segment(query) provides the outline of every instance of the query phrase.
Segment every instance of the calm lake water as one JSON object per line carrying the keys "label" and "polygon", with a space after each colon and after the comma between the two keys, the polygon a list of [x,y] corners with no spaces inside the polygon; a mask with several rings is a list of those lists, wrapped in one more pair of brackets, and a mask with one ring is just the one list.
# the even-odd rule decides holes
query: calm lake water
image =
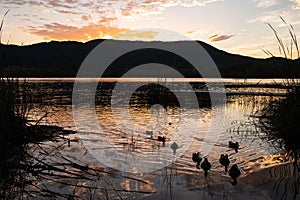
{"label": "calm lake water", "polygon": [[[64,162],[65,157],[75,162],[90,166],[96,169],[101,169],[107,172],[104,176],[90,181],[73,179],[56,181],[50,180],[39,180],[38,184],[45,185],[55,191],[59,191],[67,194],[74,192],[82,198],[93,196],[96,199],[135,199],[180,199],[184,198],[195,199],[238,199],[250,194],[263,199],[267,199],[273,195],[273,188],[260,190],[258,186],[253,187],[247,183],[239,183],[235,188],[230,184],[230,176],[224,173],[224,167],[220,165],[219,158],[221,154],[228,154],[231,164],[237,164],[242,172],[241,179],[246,179],[250,175],[278,165],[282,165],[290,161],[289,157],[278,145],[268,142],[268,137],[254,125],[256,119],[252,117],[262,105],[272,99],[279,98],[285,93],[285,89],[273,86],[274,80],[245,80],[227,79],[223,80],[226,87],[227,96],[225,105],[218,105],[214,108],[216,113],[220,113],[225,107],[225,115],[217,116],[217,120],[225,120],[218,140],[204,140],[205,135],[211,125],[212,110],[208,100],[207,89],[200,79],[190,79],[193,87],[197,93],[200,107],[191,105],[182,113],[175,101],[150,97],[153,85],[148,88],[140,88],[130,100],[129,115],[124,115],[123,107],[117,104],[122,101],[122,94],[117,94],[114,100],[115,107],[113,112],[110,105],[110,97],[116,80],[123,89],[137,86],[139,82],[148,82],[152,84],[178,84],[182,86],[181,80],[171,79],[128,79],[124,80],[106,79],[99,83],[95,98],[97,119],[103,131],[102,133],[96,131],[86,118],[82,118],[81,126],[77,128],[74,122],[72,110],[72,92],[74,79],[28,79],[35,105],[28,118],[36,121],[48,112],[47,116],[41,120],[41,124],[54,125],[81,132],[65,137],[71,139],[70,146],[63,137],[60,141],[42,143],[44,147],[50,154],[43,157],[45,162],[54,163]],[[88,141],[89,149],[101,148],[97,143],[97,139],[104,137],[116,148],[128,153],[135,152],[135,156],[149,159],[143,160],[144,164],[161,166],[165,159],[150,160],[151,156],[162,153],[169,149],[174,141],[175,133],[180,148],[188,143],[188,137],[193,137],[192,142],[179,158],[164,168],[146,173],[128,173],[107,167],[93,157],[82,141]],[[212,165],[208,178],[204,178],[203,171],[195,167],[195,163],[191,159],[192,153],[199,151],[204,143],[208,143],[215,148],[206,155]],[[166,136],[166,143],[164,147],[161,142],[149,138],[145,131],[153,131],[153,138],[160,136]],[[187,126],[195,123],[199,125],[199,130],[195,135],[191,133],[193,127],[178,131],[181,124]],[[215,93],[220,92],[220,81],[212,79],[204,80],[210,83]],[[232,149],[228,148],[228,141],[239,142],[240,148],[237,153]],[[80,185],[102,188],[101,190],[93,190],[85,188],[73,189]],[[90,111],[89,105],[82,104],[80,108],[82,113]],[[33,147],[33,153],[41,157],[42,151],[38,147]],[[183,85],[180,92],[187,93],[192,91]],[[80,81],[88,83],[87,78]],[[86,95],[86,91],[82,91],[82,96]],[[122,162],[116,158],[114,162]],[[158,106],[159,102],[166,105]],[[282,80],[275,80],[276,84]],[[173,157],[167,158],[172,161]],[[278,196],[283,195],[280,191]],[[255,86],[258,82],[260,86]]]}

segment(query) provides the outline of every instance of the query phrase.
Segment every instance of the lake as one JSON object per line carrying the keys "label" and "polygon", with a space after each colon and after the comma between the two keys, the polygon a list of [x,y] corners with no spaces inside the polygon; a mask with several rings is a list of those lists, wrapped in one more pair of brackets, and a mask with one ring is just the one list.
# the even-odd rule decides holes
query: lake
{"label": "lake", "polygon": [[[82,87],[79,92],[80,96],[77,105],[72,105],[72,96],[74,79],[62,78],[58,79],[27,79],[33,97],[34,107],[30,112],[29,119],[35,121],[41,119],[40,124],[60,126],[78,133],[67,136],[62,136],[60,140],[44,142],[38,145],[32,145],[32,153],[47,163],[56,164],[63,163],[70,160],[83,166],[88,166],[96,171],[80,172],[88,175],[92,179],[76,178],[63,178],[55,177],[36,180],[37,185],[61,194],[74,194],[77,198],[116,199],[239,199],[251,194],[254,199],[275,199],[285,197],[300,197],[294,195],[299,189],[299,185],[283,177],[294,177],[287,164],[291,162],[291,157],[278,144],[268,141],[268,136],[255,125],[258,119],[254,117],[256,112],[266,103],[273,99],[282,98],[285,94],[286,90],[282,85],[283,80],[233,79],[218,80],[214,79],[188,79],[192,86],[180,79],[103,79],[97,86],[96,93],[91,96],[88,88]],[[219,162],[220,154],[228,154],[230,161],[230,166],[236,163],[241,171],[237,186],[232,186],[230,176],[224,172],[224,168]],[[197,169],[196,164],[192,160],[192,153],[198,151],[209,160],[212,166],[206,178],[202,169]],[[184,109],[180,101],[176,100],[177,94],[184,94],[183,97],[190,97],[190,93],[195,94],[198,104],[191,100],[187,100]],[[210,100],[209,92],[213,94],[223,94],[225,101],[219,100],[212,106]],[[238,142],[240,146],[237,152],[227,146],[229,141]],[[82,79],[77,81],[86,86],[97,79]],[[156,140],[158,136],[166,138],[165,145]],[[92,123],[90,116],[95,114],[97,123]],[[174,142],[178,145],[176,152],[170,147]],[[65,166],[71,171],[78,172],[73,166]],[[176,96],[168,88],[174,87],[176,91]],[[123,102],[127,97],[130,93],[129,102]],[[115,85],[120,89],[114,94]],[[205,144],[212,149],[204,149]],[[40,198],[34,195],[30,198]],[[225,88],[221,88],[224,81]],[[91,98],[91,102],[84,101]]]}

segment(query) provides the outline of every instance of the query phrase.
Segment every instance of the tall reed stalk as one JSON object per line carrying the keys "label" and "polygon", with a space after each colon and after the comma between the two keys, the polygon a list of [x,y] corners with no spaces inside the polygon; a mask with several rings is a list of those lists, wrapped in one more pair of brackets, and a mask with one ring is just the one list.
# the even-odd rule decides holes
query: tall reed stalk
{"label": "tall reed stalk", "polygon": [[[259,117],[260,121],[259,125],[262,129],[268,136],[269,140],[273,142],[275,141],[281,145],[279,146],[287,150],[297,151],[300,150],[300,139],[299,135],[300,131],[300,125],[299,121],[300,113],[300,86],[299,79],[291,78],[286,78],[283,82],[286,87],[287,85],[287,91],[286,96],[278,99],[273,100],[267,103],[257,112],[256,116]],[[267,23],[272,30],[274,34],[279,45],[279,50],[286,60],[288,66],[292,60],[294,52],[296,52],[297,58],[300,58],[299,51],[299,47],[294,27],[292,25],[288,25],[286,21],[280,16],[281,21],[285,24],[289,33],[290,37],[290,45],[284,45],[283,41],[276,30],[271,24]],[[274,56],[268,51],[264,50],[266,54]]]}
{"label": "tall reed stalk", "polygon": [[[0,65],[0,199],[11,199],[16,198],[15,194],[20,193],[15,190],[22,191],[24,186],[24,173],[21,173],[17,166],[21,163],[26,163],[25,154],[28,138],[27,136],[29,131],[27,124],[27,116],[32,106],[30,95],[26,81],[22,82],[16,78],[7,77],[3,72]],[[2,35],[5,16],[9,13],[9,9],[3,16],[0,26],[0,55],[2,55]]]}
{"label": "tall reed stalk", "polygon": [[[283,17],[279,16],[280,20],[284,23],[290,36],[290,41],[288,41],[285,46],[285,44],[282,38],[274,27],[269,23],[267,23],[267,24],[273,32],[275,37],[278,44],[279,53],[283,56],[286,60],[287,65],[289,65],[294,58],[294,52],[296,52],[296,59],[300,58],[300,53],[298,41],[297,36],[295,32],[295,30],[292,24],[288,24]],[[292,78],[287,78],[284,80],[284,84],[293,90],[294,87],[298,87],[300,84],[298,79]],[[262,49],[264,53],[270,56],[274,57],[274,56],[270,51]]]}
{"label": "tall reed stalk", "polygon": [[[0,141],[5,143],[5,141],[16,142],[18,143],[21,142],[25,135],[25,128],[29,111],[32,107],[32,105],[26,81],[20,83],[20,79],[7,77],[0,68]],[[7,10],[4,15],[1,21],[0,28],[0,46],[2,43],[2,37],[4,22],[5,17],[6,17],[10,10]]]}

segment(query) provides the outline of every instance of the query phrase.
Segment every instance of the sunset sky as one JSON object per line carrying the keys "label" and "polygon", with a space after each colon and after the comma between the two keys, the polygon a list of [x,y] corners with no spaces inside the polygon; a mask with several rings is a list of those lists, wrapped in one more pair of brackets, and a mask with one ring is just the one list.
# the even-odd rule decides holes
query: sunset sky
{"label": "sunset sky", "polygon": [[[267,57],[260,49],[267,49],[275,55],[279,55],[278,45],[272,31],[265,22],[273,25],[283,39],[284,44],[290,44],[289,33],[279,16],[283,17],[288,23],[294,26],[296,34],[300,37],[300,0],[152,0],[141,0],[137,1],[125,0],[42,0],[2,0],[0,10],[1,17],[9,8],[10,10],[5,20],[2,43],[25,45],[44,41],[59,40],[67,40],[86,41],[98,38],[110,38],[140,40],[167,40],[169,39],[158,32],[152,31],[143,31],[138,29],[152,28],[166,29],[180,33],[193,40],[201,40],[227,52],[258,57]],[[131,34],[121,34],[126,31],[132,31]],[[171,37],[169,40],[177,40]]]}

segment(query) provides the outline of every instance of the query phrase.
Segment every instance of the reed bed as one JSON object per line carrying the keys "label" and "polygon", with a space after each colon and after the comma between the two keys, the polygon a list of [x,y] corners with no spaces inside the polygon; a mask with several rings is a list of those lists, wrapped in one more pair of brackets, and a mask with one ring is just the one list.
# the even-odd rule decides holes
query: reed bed
{"label": "reed bed", "polygon": [[[37,120],[36,123],[29,123],[28,118],[29,113],[34,107],[32,92],[26,79],[21,81],[20,79],[7,76],[0,66],[0,199],[22,199],[24,196],[28,197],[32,195],[28,189],[29,186],[33,186],[33,180],[36,180],[42,176],[48,175],[48,179],[55,172],[59,172],[69,177],[75,175],[69,173],[66,168],[61,167],[57,167],[53,165],[45,164],[29,153],[33,145],[37,145],[44,141],[54,141],[63,135],[73,133],[54,126],[43,126],[38,123],[42,120]],[[2,19],[0,25],[0,45],[2,45],[2,36],[5,18],[9,12],[7,9]],[[55,195],[43,188],[38,192],[45,194],[47,193],[48,197]],[[76,168],[84,169],[70,161],[68,164]],[[2,55],[2,50],[0,47],[0,60]],[[46,113],[43,117],[47,117]]]}
{"label": "reed bed", "polygon": [[[286,86],[286,96],[272,100],[269,102],[263,105],[263,107],[256,112],[255,116],[259,119],[257,125],[268,135],[268,140],[273,143],[277,144],[283,149],[288,151],[292,151],[294,154],[298,154],[300,149],[300,138],[299,134],[300,128],[300,124],[298,120],[300,113],[300,84],[298,79],[289,78],[284,80],[284,86]],[[294,27],[290,25],[280,16],[281,21],[283,22],[287,29],[290,36],[290,45],[283,45],[285,44],[275,28],[271,24],[267,23],[273,32],[275,36],[279,46],[278,48],[281,55],[286,59],[287,66],[293,57],[295,51],[298,60],[300,58],[299,51],[299,47],[297,38]],[[273,57],[273,55],[268,51],[263,51],[267,54]]]}

